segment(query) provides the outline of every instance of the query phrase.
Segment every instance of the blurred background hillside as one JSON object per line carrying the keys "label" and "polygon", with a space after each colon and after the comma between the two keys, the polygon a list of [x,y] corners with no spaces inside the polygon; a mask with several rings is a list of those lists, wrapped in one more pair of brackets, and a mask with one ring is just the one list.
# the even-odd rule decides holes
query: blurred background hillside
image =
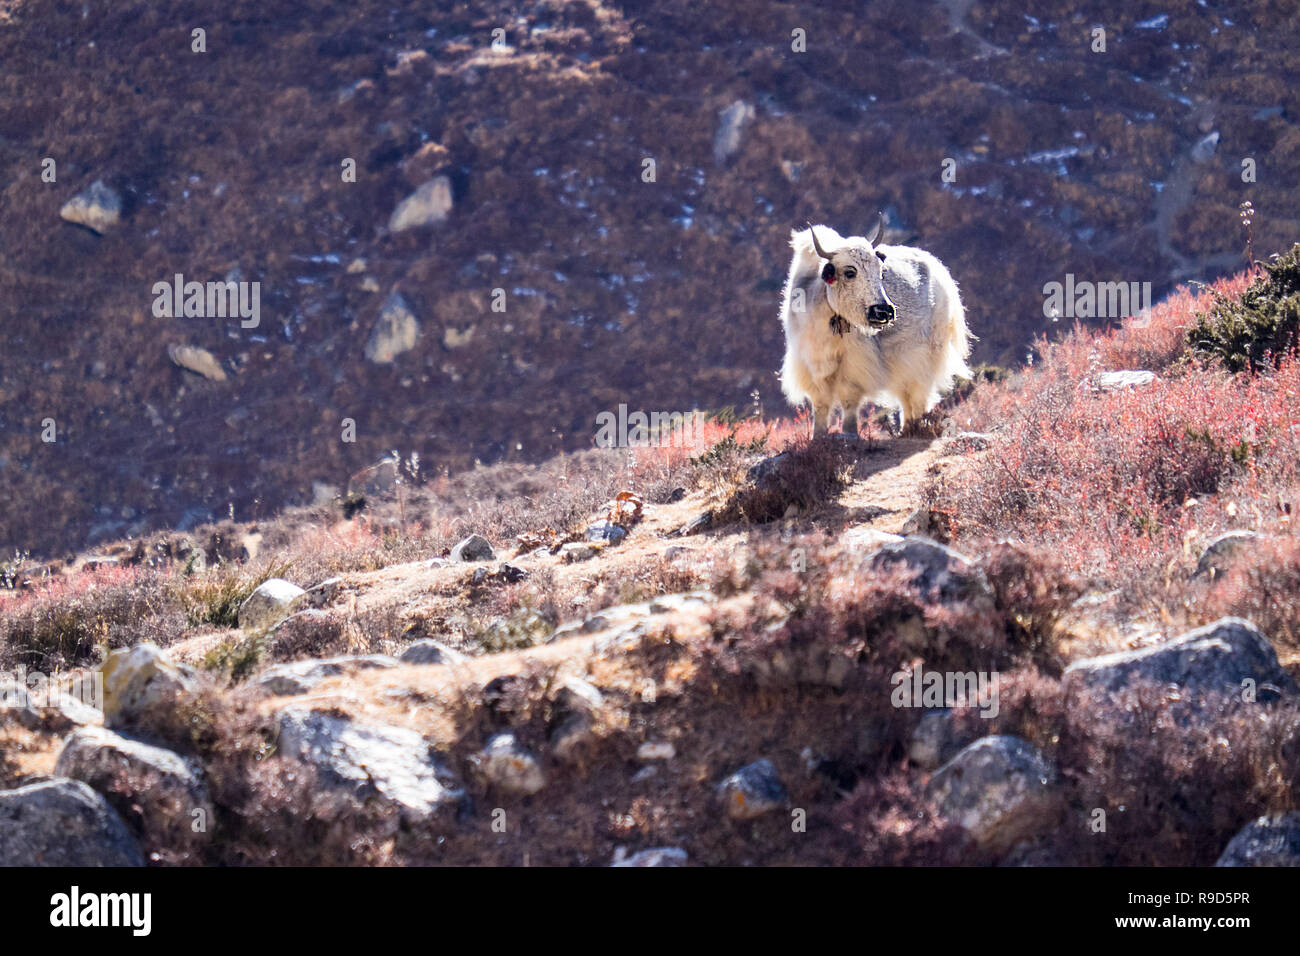
{"label": "blurred background hillside", "polygon": [[[221,7],[171,1],[41,3],[0,2],[0,427],[0,549],[47,555],[101,540],[224,517],[257,518],[345,487],[349,476],[392,450],[419,455],[427,474],[590,447],[601,410],[751,407],[784,414],[776,377],[783,345],[777,314],[791,228],[810,220],[861,233],[886,210],[892,241],[919,244],[943,259],[961,286],[978,344],[975,360],[1018,365],[1044,331],[1042,286],[1071,274],[1096,281],[1151,282],[1155,300],[1180,282],[1239,271],[1244,263],[1238,204],[1253,202],[1256,253],[1289,247],[1300,224],[1300,137],[1294,4],[1280,2],[1072,3],[947,2],[779,3],[766,0],[388,4],[237,0]],[[180,272],[188,280],[261,282],[261,325],[249,330],[236,318],[155,318],[153,285]],[[118,219],[98,233],[59,216],[66,202],[101,180]],[[341,441],[345,418],[355,421],[356,442]],[[42,181],[44,159],[55,159],[56,181]],[[41,441],[52,418],[58,441]]]}

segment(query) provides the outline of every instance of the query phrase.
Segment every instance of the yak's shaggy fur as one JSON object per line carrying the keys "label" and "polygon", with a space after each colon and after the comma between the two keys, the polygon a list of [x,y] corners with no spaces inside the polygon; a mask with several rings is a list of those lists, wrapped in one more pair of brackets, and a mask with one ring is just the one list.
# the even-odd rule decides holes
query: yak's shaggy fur
{"label": "yak's shaggy fur", "polygon": [[[781,380],[784,393],[794,406],[811,403],[815,433],[825,433],[833,406],[843,405],[845,433],[856,433],[858,407],[865,400],[899,407],[899,429],[926,414],[951,387],[955,377],[971,375],[967,363],[971,340],[956,284],[943,264],[927,252],[912,247],[877,245],[860,236],[844,238],[824,225],[792,232],[793,258],[783,296],[782,319],[786,337],[786,350]],[[894,320],[881,327],[880,306],[894,306]],[[828,261],[837,274],[829,285],[822,277]],[[812,228],[827,258],[820,257],[814,244]]]}

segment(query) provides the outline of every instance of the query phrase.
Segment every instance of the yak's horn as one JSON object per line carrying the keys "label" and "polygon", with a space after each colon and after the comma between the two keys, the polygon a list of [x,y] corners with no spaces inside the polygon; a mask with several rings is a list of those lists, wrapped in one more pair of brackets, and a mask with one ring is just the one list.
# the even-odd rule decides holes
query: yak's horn
{"label": "yak's horn", "polygon": [[809,228],[811,235],[813,244],[816,252],[821,258],[829,260],[832,255],[823,250],[818,241],[815,233],[815,229],[809,222]]}
{"label": "yak's horn", "polygon": [[877,245],[879,241],[883,236],[885,227],[885,218],[883,213],[878,213],[879,218],[876,230],[874,234],[869,240],[870,244],[873,246]]}

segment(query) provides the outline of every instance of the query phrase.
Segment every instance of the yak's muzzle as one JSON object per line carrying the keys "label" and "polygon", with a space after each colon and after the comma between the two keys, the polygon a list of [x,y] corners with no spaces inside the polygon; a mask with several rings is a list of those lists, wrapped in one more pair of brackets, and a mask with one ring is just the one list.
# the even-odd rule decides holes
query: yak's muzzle
{"label": "yak's muzzle", "polygon": [[892,323],[896,318],[896,311],[892,303],[875,303],[866,309],[866,321],[869,326],[880,330]]}

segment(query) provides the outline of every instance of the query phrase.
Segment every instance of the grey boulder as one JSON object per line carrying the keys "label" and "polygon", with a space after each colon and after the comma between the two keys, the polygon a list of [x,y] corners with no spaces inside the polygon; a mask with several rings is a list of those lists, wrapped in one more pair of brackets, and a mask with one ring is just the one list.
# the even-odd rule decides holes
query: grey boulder
{"label": "grey boulder", "polygon": [[0,866],[58,866],[81,867],[141,866],[145,863],[140,848],[119,815],[102,796],[80,781],[57,779],[0,792]]}

